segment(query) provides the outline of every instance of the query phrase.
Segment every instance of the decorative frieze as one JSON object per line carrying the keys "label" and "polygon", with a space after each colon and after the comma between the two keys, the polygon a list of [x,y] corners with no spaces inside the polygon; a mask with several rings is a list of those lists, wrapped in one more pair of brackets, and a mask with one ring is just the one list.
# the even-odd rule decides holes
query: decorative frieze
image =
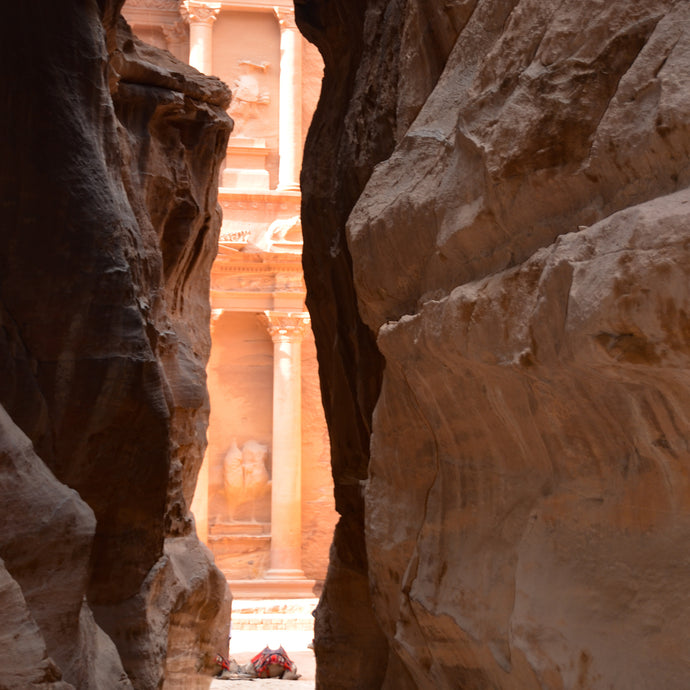
{"label": "decorative frieze", "polygon": [[277,202],[247,201],[230,201],[226,200],[221,202],[222,209],[245,210],[259,210],[274,213],[281,211],[285,211],[299,209],[300,205],[299,198],[293,203],[282,202]]}
{"label": "decorative frieze", "polygon": [[220,241],[232,244],[242,244],[247,242],[252,233],[252,229],[241,229],[228,232],[222,232],[221,236]]}
{"label": "decorative frieze", "polygon": [[247,273],[238,275],[228,274],[221,276],[216,275],[212,282],[212,289],[219,292],[230,293],[259,293],[268,295],[279,292],[284,293],[305,294],[305,286],[302,278],[299,274],[287,275],[268,275],[258,272],[253,274]]}
{"label": "decorative frieze", "polygon": [[232,273],[236,274],[251,273],[262,273],[272,275],[283,273],[292,273],[302,275],[301,257],[296,254],[253,254],[225,248],[221,246],[221,251],[215,261],[212,270],[212,274],[223,274]]}

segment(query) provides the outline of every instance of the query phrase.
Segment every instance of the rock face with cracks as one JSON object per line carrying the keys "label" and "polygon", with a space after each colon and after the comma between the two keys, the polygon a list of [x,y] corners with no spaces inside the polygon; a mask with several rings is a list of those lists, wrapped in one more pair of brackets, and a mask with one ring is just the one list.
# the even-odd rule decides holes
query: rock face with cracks
{"label": "rock face with cracks", "polygon": [[189,507],[204,448],[208,409],[204,369],[210,346],[208,282],[220,224],[215,182],[231,125],[225,112],[231,95],[224,85],[135,40],[118,15],[121,2],[15,3],[7,7],[0,32],[2,163],[0,174],[0,535],[1,656],[0,687],[155,688],[194,687],[186,676],[211,669],[214,653],[226,644],[230,602],[226,582],[196,537]]}
{"label": "rock face with cracks", "polygon": [[305,272],[332,445],[337,507],[342,516],[333,543],[330,569],[316,621],[317,688],[685,688],[690,665],[682,628],[690,612],[684,545],[690,537],[689,426],[690,58],[690,7],[683,1],[382,0],[354,3],[297,0],[298,25],[325,57],[324,89],[306,146],[302,177]]}

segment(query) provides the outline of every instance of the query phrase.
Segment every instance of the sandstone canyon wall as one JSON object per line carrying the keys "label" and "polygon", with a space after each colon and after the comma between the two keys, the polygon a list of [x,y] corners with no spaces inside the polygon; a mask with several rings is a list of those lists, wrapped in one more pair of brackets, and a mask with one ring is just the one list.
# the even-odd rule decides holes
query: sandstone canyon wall
{"label": "sandstone canyon wall", "polygon": [[690,537],[689,440],[690,6],[681,0],[331,0],[296,0],[298,25],[325,57],[323,92],[306,145],[302,176],[305,273],[332,447],[337,508],[341,515],[316,624],[317,688],[341,688],[686,688],[690,665],[684,630],[689,613],[687,544]]}
{"label": "sandstone canyon wall", "polygon": [[189,507],[204,447],[208,409],[204,370],[209,348],[208,276],[217,245],[220,216],[216,201],[218,169],[232,124],[225,112],[231,94],[222,84],[135,40],[118,17],[121,2],[42,1],[5,6],[0,38],[2,165],[0,176],[0,568],[0,687],[125,688],[195,687],[186,675],[211,668],[213,653],[226,645],[230,602],[226,582],[195,535]]}

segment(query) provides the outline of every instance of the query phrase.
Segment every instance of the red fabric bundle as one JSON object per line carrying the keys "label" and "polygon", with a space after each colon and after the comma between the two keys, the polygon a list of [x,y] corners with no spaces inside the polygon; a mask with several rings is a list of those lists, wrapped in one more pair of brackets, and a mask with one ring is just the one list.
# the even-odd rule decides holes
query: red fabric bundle
{"label": "red fabric bundle", "polygon": [[277,650],[272,650],[266,647],[251,660],[259,678],[280,677],[287,670],[295,670],[295,665],[281,645]]}

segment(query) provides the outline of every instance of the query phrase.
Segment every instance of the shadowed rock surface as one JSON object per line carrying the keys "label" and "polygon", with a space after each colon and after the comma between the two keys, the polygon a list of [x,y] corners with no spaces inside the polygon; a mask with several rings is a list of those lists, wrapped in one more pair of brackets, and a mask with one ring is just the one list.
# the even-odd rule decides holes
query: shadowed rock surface
{"label": "shadowed rock surface", "polygon": [[305,273],[332,447],[337,507],[342,516],[332,547],[330,571],[316,620],[317,688],[685,688],[690,658],[680,642],[690,605],[686,590],[688,523],[688,255],[690,152],[690,9],[685,1],[581,2],[384,0],[354,3],[297,0],[299,28],[320,48],[326,65],[322,96],[307,142],[302,176]]}
{"label": "shadowed rock surface", "polygon": [[216,176],[231,124],[225,112],[230,96],[226,86],[135,40],[118,17],[120,2],[15,3],[7,8],[0,32],[2,163],[0,174],[0,402],[2,406],[1,465],[3,591],[13,602],[0,613],[2,634],[35,650],[0,666],[0,686],[23,687],[23,677],[40,687],[155,687],[187,687],[184,675],[212,666],[212,654],[225,642],[230,605],[226,582],[195,535],[189,508],[204,448],[208,409],[204,370],[209,348],[208,276],[216,248],[220,217],[216,202]]}

